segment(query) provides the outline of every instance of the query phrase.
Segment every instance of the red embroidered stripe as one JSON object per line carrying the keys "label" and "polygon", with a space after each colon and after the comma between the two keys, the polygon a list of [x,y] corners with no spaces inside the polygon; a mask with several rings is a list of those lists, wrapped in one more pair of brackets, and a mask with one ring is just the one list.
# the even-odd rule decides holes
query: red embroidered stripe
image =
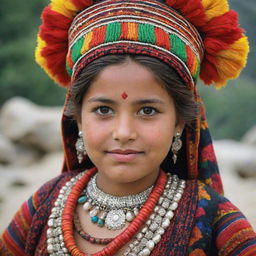
{"label": "red embroidered stripe", "polygon": [[166,49],[169,50],[171,49],[169,37],[168,33],[166,33],[163,29],[155,27],[157,28],[153,29],[155,30],[156,41],[156,45],[157,45]]}
{"label": "red embroidered stripe", "polygon": [[97,28],[96,28],[93,30],[92,39],[90,43],[90,48],[94,47],[100,44],[104,43],[106,34],[106,26],[102,26]]}

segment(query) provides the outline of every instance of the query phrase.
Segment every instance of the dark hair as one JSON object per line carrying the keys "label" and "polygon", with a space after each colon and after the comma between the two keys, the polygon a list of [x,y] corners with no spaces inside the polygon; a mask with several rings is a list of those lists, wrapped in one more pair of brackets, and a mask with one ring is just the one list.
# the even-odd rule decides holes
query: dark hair
{"label": "dark hair", "polygon": [[71,86],[70,97],[66,110],[65,115],[70,116],[77,120],[80,120],[81,110],[84,96],[92,83],[100,72],[109,65],[113,65],[125,63],[129,59],[145,67],[152,72],[157,80],[166,90],[172,98],[174,102],[178,118],[184,121],[188,125],[198,117],[198,103],[194,100],[193,92],[189,90],[175,70],[163,62],[153,57],[142,55],[126,55],[108,55],[97,59],[90,63],[83,69],[81,71],[77,78]]}

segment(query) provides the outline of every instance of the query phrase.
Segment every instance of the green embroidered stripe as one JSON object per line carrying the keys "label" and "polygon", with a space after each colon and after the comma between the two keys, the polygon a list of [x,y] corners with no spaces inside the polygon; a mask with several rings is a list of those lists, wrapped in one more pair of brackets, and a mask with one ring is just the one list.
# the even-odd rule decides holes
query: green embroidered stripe
{"label": "green embroidered stripe", "polygon": [[66,70],[68,74],[68,75],[72,76],[72,70],[69,66],[67,62],[66,63]]}
{"label": "green embroidered stripe", "polygon": [[80,52],[84,42],[84,37],[82,37],[78,39],[76,43],[72,46],[72,50],[71,48],[72,53],[71,57],[73,62],[75,63],[81,55],[81,53]]}
{"label": "green embroidered stripe", "polygon": [[148,43],[155,44],[156,40],[156,37],[154,31],[154,26],[149,24],[139,24],[138,27],[138,39],[141,43],[142,42]]}
{"label": "green embroidered stripe", "polygon": [[121,24],[117,22],[113,23],[111,23],[107,25],[106,32],[105,43],[109,42],[118,41],[120,37],[121,33]]}
{"label": "green embroidered stripe", "polygon": [[178,37],[176,35],[172,35],[171,33],[170,37],[171,51],[171,52],[178,56],[185,64],[187,59],[185,43]]}

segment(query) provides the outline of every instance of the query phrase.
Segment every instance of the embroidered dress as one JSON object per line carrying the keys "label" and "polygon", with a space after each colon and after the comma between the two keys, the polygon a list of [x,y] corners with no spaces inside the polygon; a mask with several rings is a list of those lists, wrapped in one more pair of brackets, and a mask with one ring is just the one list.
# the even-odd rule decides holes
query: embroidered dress
{"label": "embroidered dress", "polygon": [[[231,256],[240,255],[255,255],[256,249],[256,236],[247,220],[239,210],[230,202],[225,197],[221,196],[202,182],[195,180],[189,180],[181,200],[170,225],[161,240],[151,253],[152,256],[163,255],[171,255],[175,256],[192,255],[213,255],[227,255]],[[66,172],[42,186],[28,201],[24,203],[3,235],[0,241],[0,255],[30,255],[41,256],[48,255],[46,242],[47,238],[46,232],[48,227],[47,222],[52,208],[62,186],[79,172],[74,171],[72,172]]]}

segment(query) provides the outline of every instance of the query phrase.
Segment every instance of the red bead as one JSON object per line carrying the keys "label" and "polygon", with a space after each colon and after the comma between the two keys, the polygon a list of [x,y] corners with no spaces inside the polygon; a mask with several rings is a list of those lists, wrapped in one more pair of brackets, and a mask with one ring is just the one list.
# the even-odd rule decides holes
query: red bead
{"label": "red bead", "polygon": [[[143,226],[150,215],[153,211],[160,197],[163,192],[165,185],[167,181],[167,177],[165,173],[161,170],[158,178],[155,185],[150,194],[148,199],[142,207],[139,213],[131,223],[122,233],[117,236],[102,250],[98,252],[90,255],[95,256],[108,256],[113,255],[122,247],[129,242],[132,238],[139,230]],[[71,255],[80,256],[87,256],[87,254],[82,252],[77,248],[73,234],[73,221],[76,204],[78,198],[89,181],[92,176],[97,172],[96,168],[92,168],[85,173],[76,183],[73,187],[68,197],[65,205],[63,210],[62,221],[62,227],[65,245],[70,253],[71,251]]]}

